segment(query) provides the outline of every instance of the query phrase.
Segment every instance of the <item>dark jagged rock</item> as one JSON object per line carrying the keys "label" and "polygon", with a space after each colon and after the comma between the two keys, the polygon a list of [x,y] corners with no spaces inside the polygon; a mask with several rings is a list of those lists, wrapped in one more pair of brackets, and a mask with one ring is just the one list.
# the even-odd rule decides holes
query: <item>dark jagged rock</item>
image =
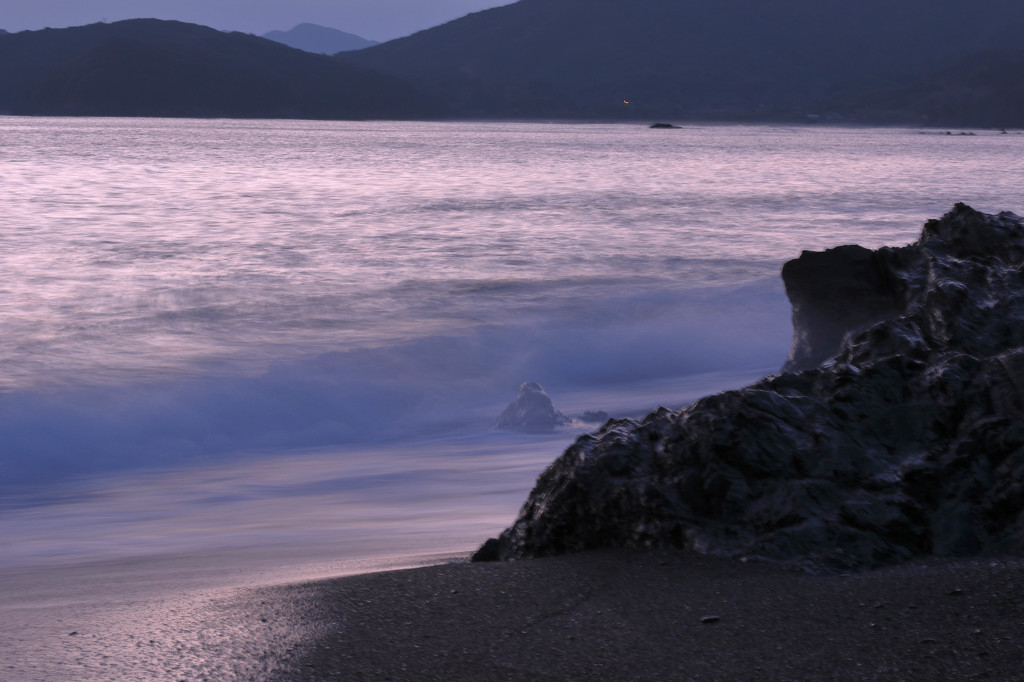
{"label": "dark jagged rock", "polygon": [[571,420],[555,409],[550,398],[542,386],[534,382],[526,382],[521,385],[519,395],[502,413],[495,422],[495,428],[505,430],[520,431],[530,433],[543,433],[553,431],[556,427],[568,424]]}
{"label": "dark jagged rock", "polygon": [[491,562],[498,561],[502,558],[500,552],[501,544],[497,538],[491,538],[486,541],[477,552],[472,555],[471,560],[474,562]]}
{"label": "dark jagged rock", "polygon": [[921,257],[918,250],[885,248],[874,251],[855,245],[847,245],[820,252],[804,251],[799,258],[786,263],[781,272],[792,308],[794,337],[791,351],[782,371],[808,369],[835,355],[847,334],[862,330],[879,321],[896,316],[906,309],[909,300],[916,294],[907,274]]}
{"label": "dark jagged rock", "polygon": [[666,123],[655,123],[648,126],[652,129],[680,129],[680,127],[672,124]]}
{"label": "dark jagged rock", "polygon": [[679,546],[705,553],[797,562],[818,570],[844,570],[899,562],[917,556],[1024,552],[1024,220],[1010,213],[986,216],[960,203],[939,220],[928,221],[917,243],[873,252],[846,246],[820,254],[805,254],[784,267],[787,290],[794,303],[795,344],[787,366],[809,367],[835,344],[831,359],[808,369],[768,377],[748,387],[707,397],[678,412],[660,409],[640,421],[620,419],[580,438],[542,474],[514,524],[488,545],[488,553],[502,559],[546,555],[605,546]]}

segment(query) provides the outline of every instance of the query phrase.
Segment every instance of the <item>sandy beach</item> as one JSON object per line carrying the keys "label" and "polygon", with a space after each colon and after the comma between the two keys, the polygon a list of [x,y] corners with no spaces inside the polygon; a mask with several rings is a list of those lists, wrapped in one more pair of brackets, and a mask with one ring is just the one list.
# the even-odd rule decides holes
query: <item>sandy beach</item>
{"label": "sandy beach", "polygon": [[566,679],[707,680],[764,679],[1024,679],[1024,559],[933,559],[852,575],[813,575],[798,569],[670,551],[607,551],[498,564],[457,563],[260,589],[250,594],[250,604],[271,627],[280,627],[282,618],[308,635],[276,657],[272,680]]}
{"label": "sandy beach", "polygon": [[[6,570],[1,577],[10,595],[0,607],[0,680],[16,682],[71,680],[303,681],[338,680],[1024,680],[1024,558],[930,559],[852,575],[813,575],[798,568],[704,556],[676,550],[604,551],[504,563],[472,564],[463,556],[433,557],[439,564],[384,571],[367,564],[359,574],[306,573],[269,569],[263,577],[224,574],[231,562],[221,555],[115,561],[35,570]],[[260,558],[234,553],[239,569]]]}

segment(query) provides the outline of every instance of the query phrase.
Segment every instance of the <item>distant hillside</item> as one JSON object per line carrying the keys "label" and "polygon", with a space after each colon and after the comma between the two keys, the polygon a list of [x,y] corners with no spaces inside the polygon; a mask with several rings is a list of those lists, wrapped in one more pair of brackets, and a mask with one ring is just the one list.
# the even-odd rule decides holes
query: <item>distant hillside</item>
{"label": "distant hillside", "polygon": [[827,102],[848,101],[854,94],[910,82],[953,65],[974,52],[1014,48],[1024,26],[1024,4],[1016,0],[987,0],[982,6],[971,0],[772,0],[522,0],[517,3],[480,12],[411,36],[336,57],[347,63],[367,67],[428,85],[444,96],[451,115],[483,116],[660,117],[738,119],[804,116]]}
{"label": "distant hillside", "polygon": [[1024,127],[1024,49],[1005,49],[976,52],[963,58],[952,65],[918,76],[883,85],[864,86],[822,103],[822,110],[841,110],[868,122],[882,121],[924,123],[935,125],[983,127]]}
{"label": "distant hillside", "polygon": [[340,52],[357,50],[380,44],[376,41],[368,40],[359,36],[331,28],[309,23],[302,23],[287,31],[272,31],[263,35],[264,38],[312,53],[332,55]]}
{"label": "distant hillside", "polygon": [[72,28],[22,32],[0,36],[0,112],[20,114],[148,116],[350,118],[409,118],[431,113],[431,103],[399,78],[384,76],[319,55],[311,54],[251,35],[221,32],[210,28],[177,22],[142,19]]}

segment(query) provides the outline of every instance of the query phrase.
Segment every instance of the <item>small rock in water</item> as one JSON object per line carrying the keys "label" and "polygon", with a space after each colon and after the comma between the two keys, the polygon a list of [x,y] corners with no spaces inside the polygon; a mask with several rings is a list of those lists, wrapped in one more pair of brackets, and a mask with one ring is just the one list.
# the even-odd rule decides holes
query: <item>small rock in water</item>
{"label": "small rock in water", "polygon": [[701,619],[701,624],[711,624],[716,623],[720,621],[720,616],[706,616]]}
{"label": "small rock in water", "polygon": [[542,386],[535,382],[527,382],[522,384],[517,398],[504,410],[495,423],[495,428],[506,430],[530,433],[544,433],[553,431],[558,426],[567,424],[571,421],[560,412],[555,409],[550,398]]}

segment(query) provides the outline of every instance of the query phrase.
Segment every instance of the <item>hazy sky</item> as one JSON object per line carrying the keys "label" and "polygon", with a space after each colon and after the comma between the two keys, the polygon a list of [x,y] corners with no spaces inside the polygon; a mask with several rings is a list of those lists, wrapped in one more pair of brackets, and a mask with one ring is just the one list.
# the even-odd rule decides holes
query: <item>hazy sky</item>
{"label": "hazy sky", "polygon": [[341,29],[374,40],[386,40],[408,34],[483,9],[510,3],[514,0],[0,0],[0,27],[9,31],[71,26],[141,17],[173,19],[202,24],[221,29],[261,34],[274,29],[286,30],[299,23],[310,22]]}

